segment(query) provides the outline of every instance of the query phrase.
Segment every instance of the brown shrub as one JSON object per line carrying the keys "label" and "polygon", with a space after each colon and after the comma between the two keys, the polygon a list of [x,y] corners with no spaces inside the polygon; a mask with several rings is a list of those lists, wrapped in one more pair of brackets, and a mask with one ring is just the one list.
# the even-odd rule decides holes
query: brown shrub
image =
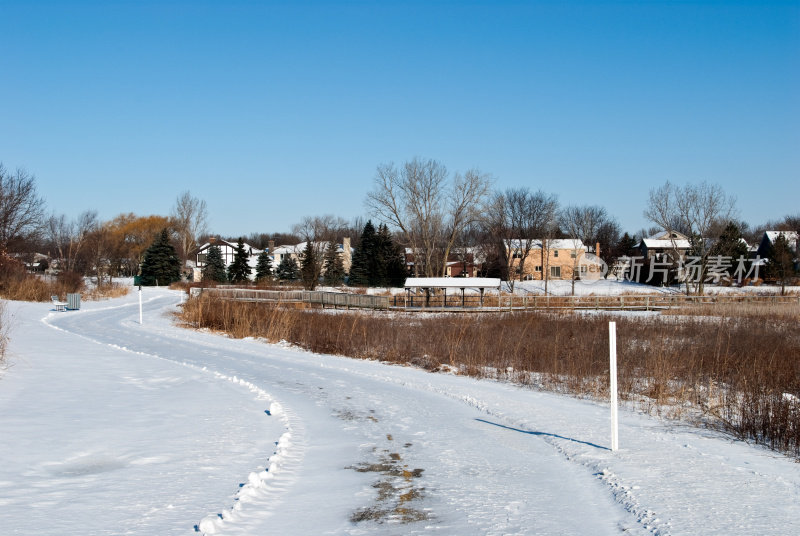
{"label": "brown shrub", "polygon": [[[227,301],[204,297],[187,301],[182,318],[190,325],[224,331],[235,337],[255,336],[272,341],[286,340],[314,352],[415,364],[433,371],[446,364],[466,374],[516,378],[553,390],[595,397],[608,397],[608,317],[590,315],[519,313],[415,315],[411,313],[372,313],[291,309],[283,306]],[[745,309],[732,307],[729,316],[712,318],[702,316],[631,318],[617,318],[618,378],[620,396],[653,411],[669,410],[672,416],[682,417],[686,410],[743,439],[752,440],[782,451],[800,455],[800,339],[796,333],[797,318],[795,310],[759,309],[765,319],[754,323],[750,314],[734,314]]]}

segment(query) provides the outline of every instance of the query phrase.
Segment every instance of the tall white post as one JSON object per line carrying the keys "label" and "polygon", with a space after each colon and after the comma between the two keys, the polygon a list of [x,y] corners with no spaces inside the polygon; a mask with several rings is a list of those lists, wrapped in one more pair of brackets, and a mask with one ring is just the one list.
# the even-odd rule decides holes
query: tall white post
{"label": "tall white post", "polygon": [[616,323],[612,321],[609,324],[610,363],[610,386],[611,408],[611,450],[615,452],[618,448],[618,418],[617,385],[617,368],[616,335]]}
{"label": "tall white post", "polygon": [[139,322],[141,326],[143,324],[142,307],[142,289],[140,284],[139,287],[139,292],[138,290],[139,298]]}

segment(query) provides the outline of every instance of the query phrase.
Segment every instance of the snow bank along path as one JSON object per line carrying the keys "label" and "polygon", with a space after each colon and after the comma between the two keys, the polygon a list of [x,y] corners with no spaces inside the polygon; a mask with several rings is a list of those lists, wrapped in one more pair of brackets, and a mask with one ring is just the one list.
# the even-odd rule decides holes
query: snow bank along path
{"label": "snow bank along path", "polygon": [[177,328],[169,316],[180,296],[164,289],[145,289],[145,324],[139,326],[136,296],[85,306],[81,312],[49,313],[42,304],[15,304],[9,368],[0,380],[0,435],[5,463],[0,465],[0,499],[4,534],[426,534],[786,534],[796,532],[800,503],[800,467],[788,459],[711,433],[663,422],[629,412],[621,412],[620,452],[608,451],[608,407],[497,383],[312,353],[251,340],[238,340]]}

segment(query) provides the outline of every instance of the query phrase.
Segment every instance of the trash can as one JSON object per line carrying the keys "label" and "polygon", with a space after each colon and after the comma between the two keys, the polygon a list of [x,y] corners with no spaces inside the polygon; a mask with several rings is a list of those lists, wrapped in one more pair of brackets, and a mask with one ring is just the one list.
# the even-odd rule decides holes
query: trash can
{"label": "trash can", "polygon": [[78,293],[67,293],[67,310],[80,310],[80,301],[81,295]]}

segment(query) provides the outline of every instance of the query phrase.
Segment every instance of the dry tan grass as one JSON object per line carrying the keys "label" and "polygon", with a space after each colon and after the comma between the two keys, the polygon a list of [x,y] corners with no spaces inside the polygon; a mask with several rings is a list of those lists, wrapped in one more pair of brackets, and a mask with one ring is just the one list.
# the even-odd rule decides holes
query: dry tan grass
{"label": "dry tan grass", "polygon": [[[333,314],[318,310],[302,310],[202,297],[186,303],[182,319],[191,326],[221,330],[235,337],[256,336],[272,341],[286,340],[315,352],[412,364],[434,371],[446,366],[468,375],[512,378],[522,383],[530,382],[547,389],[599,398],[608,397],[608,318],[594,315],[515,313],[428,315],[340,312]],[[617,318],[619,366],[618,381],[622,398],[677,417],[698,415],[737,436],[800,455],[800,409],[796,401],[800,396],[800,347],[795,309],[785,307],[756,309],[730,307],[724,317],[709,318],[705,316]]]}

